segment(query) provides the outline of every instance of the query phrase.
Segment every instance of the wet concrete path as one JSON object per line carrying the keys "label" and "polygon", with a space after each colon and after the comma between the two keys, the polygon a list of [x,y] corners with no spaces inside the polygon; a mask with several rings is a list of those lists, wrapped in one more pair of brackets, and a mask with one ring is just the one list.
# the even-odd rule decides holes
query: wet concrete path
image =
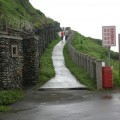
{"label": "wet concrete path", "polygon": [[55,77],[53,78],[49,81],[43,86],[42,85],[41,89],[45,88],[43,89],[52,88],[85,88],[85,86],[79,83],[75,78],[66,67],[64,61],[63,52],[63,48],[65,44],[65,42],[63,41],[61,41],[54,47],[52,55],[53,64],[55,69],[55,73],[56,73]]}

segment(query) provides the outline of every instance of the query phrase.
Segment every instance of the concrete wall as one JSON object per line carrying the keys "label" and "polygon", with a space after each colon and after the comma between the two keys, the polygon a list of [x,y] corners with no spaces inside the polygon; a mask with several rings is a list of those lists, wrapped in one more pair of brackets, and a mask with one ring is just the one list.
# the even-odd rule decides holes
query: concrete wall
{"label": "concrete wall", "polygon": [[77,51],[72,47],[71,42],[73,39],[75,34],[76,33],[72,32],[69,37],[67,42],[68,46],[68,50],[70,54],[70,56],[71,56],[74,63],[78,65],[78,66],[84,68],[82,69],[86,70],[87,73],[91,75],[90,76],[92,79],[93,80],[96,82],[98,90],[99,89],[103,88],[102,87],[102,61],[93,57],[89,56],[88,55]]}

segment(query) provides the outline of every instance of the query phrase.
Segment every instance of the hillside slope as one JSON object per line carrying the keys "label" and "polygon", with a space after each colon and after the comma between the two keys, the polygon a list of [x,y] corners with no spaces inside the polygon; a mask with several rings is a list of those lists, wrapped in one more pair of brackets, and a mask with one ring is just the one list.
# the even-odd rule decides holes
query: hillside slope
{"label": "hillside slope", "polygon": [[[104,60],[107,66],[108,64],[108,49],[106,47],[102,47],[102,40],[93,39],[93,38],[86,37],[77,32],[75,33],[75,37],[73,41],[72,40],[72,45],[76,50],[84,53],[91,56],[102,60],[103,62]],[[114,86],[116,87],[120,87],[119,72],[119,64],[118,62],[119,58],[119,54],[116,52],[111,51],[111,66],[113,66],[113,70],[114,82]]]}
{"label": "hillside slope", "polygon": [[8,22],[12,22],[11,23],[15,21],[21,21],[25,22],[25,21],[33,23],[33,24],[35,27],[42,26],[44,24],[50,24],[54,22],[52,19],[48,18],[40,11],[36,9],[30,4],[29,0],[0,0],[0,16],[5,16]]}

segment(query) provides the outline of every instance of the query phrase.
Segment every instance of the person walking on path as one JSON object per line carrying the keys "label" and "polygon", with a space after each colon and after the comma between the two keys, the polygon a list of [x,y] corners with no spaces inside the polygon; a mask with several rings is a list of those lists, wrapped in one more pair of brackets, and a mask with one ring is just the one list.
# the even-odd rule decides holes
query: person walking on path
{"label": "person walking on path", "polygon": [[61,31],[61,39],[63,42],[64,32],[64,31]]}
{"label": "person walking on path", "polygon": [[65,30],[65,40],[67,40],[68,36],[68,30]]}

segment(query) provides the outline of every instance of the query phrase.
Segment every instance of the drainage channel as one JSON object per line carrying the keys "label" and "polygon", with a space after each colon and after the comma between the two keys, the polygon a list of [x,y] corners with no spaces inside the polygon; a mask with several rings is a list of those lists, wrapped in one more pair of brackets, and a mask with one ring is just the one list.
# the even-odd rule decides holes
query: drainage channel
{"label": "drainage channel", "polygon": [[89,88],[85,87],[77,87],[75,88],[40,88],[37,90],[42,91],[57,91],[70,90],[89,90]]}

